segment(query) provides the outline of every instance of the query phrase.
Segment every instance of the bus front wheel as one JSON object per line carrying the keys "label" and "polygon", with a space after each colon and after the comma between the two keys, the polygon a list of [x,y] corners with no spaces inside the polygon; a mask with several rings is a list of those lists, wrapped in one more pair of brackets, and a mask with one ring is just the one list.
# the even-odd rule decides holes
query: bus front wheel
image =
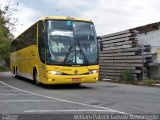
{"label": "bus front wheel", "polygon": [[33,79],[35,82],[35,84],[39,86],[40,84],[39,80],[38,73],[36,69],[34,69],[33,74]]}

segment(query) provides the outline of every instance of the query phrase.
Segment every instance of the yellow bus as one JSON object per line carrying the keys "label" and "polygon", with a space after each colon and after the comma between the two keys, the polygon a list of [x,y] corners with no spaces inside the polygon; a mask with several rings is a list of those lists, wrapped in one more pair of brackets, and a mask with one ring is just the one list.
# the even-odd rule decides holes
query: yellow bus
{"label": "yellow bus", "polygon": [[14,75],[16,77],[20,76],[29,79],[34,80],[37,85],[41,83],[46,84],[70,84],[79,85],[82,83],[95,83],[98,79],[98,72],[99,68],[98,61],[98,46],[96,34],[93,22],[91,20],[87,20],[79,18],[75,18],[60,16],[47,16],[38,21],[12,41],[11,46],[11,71]]}

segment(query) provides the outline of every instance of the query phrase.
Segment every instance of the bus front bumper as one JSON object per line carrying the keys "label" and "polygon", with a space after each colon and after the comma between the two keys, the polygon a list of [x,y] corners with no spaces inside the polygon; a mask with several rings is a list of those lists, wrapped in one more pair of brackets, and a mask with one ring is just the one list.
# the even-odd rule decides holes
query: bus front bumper
{"label": "bus front bumper", "polygon": [[47,77],[48,78],[44,81],[42,82],[45,84],[69,84],[84,83],[95,83],[98,79],[98,74],[94,74],[82,75],[52,75],[48,74]]}

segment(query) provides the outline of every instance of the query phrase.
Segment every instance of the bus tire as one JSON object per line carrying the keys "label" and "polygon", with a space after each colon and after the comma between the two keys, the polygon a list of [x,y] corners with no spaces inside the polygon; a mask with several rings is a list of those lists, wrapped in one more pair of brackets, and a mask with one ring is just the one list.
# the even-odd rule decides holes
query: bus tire
{"label": "bus tire", "polygon": [[14,77],[18,79],[19,77],[18,72],[18,68],[16,67],[14,67]]}
{"label": "bus tire", "polygon": [[74,83],[73,85],[74,87],[78,87],[82,84],[80,83]]}
{"label": "bus tire", "polygon": [[36,68],[34,68],[33,73],[33,79],[36,85],[38,86],[42,85],[41,84],[39,81],[38,73]]}

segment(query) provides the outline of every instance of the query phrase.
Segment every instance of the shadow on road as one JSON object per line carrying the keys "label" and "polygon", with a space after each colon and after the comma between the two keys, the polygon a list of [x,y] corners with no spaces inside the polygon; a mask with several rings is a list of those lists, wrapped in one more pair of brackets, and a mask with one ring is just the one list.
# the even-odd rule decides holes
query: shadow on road
{"label": "shadow on road", "polygon": [[93,89],[93,88],[81,85],[77,86],[71,84],[68,84],[64,85],[43,85],[42,87],[46,89],[52,89],[61,90],[62,88],[62,90],[66,89],[70,90],[68,89]]}
{"label": "shadow on road", "polygon": [[79,85],[73,84],[68,84],[54,85],[50,85],[42,84],[37,86],[34,81],[26,78],[20,77],[17,79],[14,80],[18,80],[26,82],[40,88],[51,90],[64,90],[65,89],[66,90],[77,89],[75,90],[79,89],[83,90],[84,89],[94,89],[94,88],[86,86],[84,86],[85,84],[85,82],[83,86],[83,84]]}

